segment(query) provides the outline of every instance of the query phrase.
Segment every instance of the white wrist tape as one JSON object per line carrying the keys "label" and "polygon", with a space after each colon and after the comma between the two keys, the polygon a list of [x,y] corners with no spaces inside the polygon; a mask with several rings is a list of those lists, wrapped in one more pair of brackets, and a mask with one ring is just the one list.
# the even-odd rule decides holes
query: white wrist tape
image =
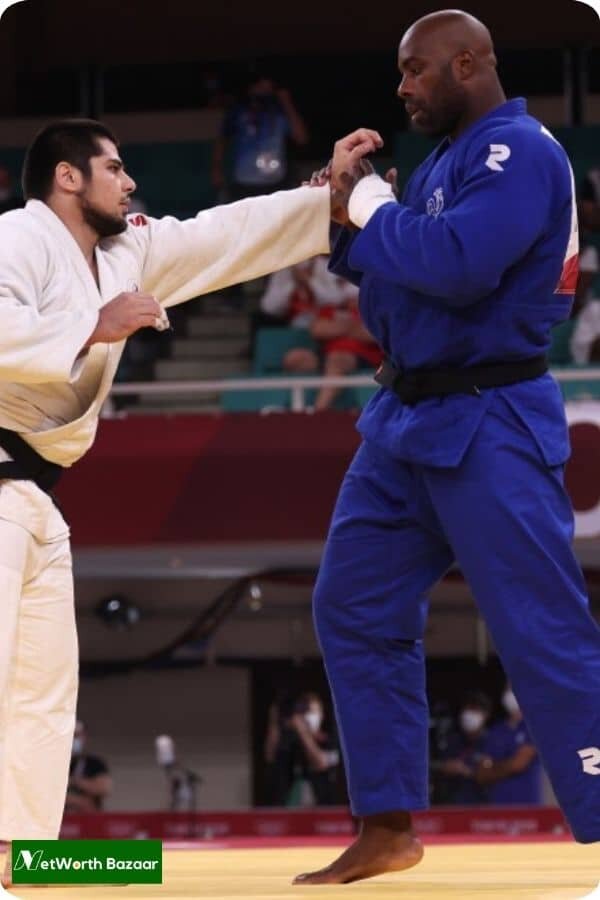
{"label": "white wrist tape", "polygon": [[348,212],[351,221],[360,228],[364,227],[377,209],[383,204],[397,201],[391,185],[375,173],[364,177],[358,182],[349,199]]}

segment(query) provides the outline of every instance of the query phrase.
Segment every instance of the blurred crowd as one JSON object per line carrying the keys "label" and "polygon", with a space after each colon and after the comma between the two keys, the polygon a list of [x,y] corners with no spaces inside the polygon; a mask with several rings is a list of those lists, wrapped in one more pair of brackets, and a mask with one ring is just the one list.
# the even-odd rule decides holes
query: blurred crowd
{"label": "blurred crowd", "polygon": [[[455,706],[434,700],[431,706],[430,735],[430,801],[436,805],[539,805],[544,803],[543,771],[537,752],[510,684],[506,684],[496,702],[478,688],[468,691]],[[305,692],[273,702],[270,708],[264,742],[265,788],[261,803],[278,806],[306,806],[340,804],[346,801],[341,763],[332,712],[316,692]]]}

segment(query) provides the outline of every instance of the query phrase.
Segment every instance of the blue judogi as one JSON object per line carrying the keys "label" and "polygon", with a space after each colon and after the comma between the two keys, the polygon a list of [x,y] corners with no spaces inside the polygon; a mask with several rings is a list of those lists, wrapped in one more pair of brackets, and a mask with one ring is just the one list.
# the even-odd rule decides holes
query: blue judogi
{"label": "blue judogi", "polygon": [[[456,560],[461,567],[487,623],[563,809],[578,841],[600,841],[600,777],[594,777],[594,748],[600,748],[600,630],[591,617],[581,572],[572,552],[573,516],[563,485],[563,470],[570,451],[561,394],[550,374],[514,385],[404,406],[394,392],[381,388],[363,412],[358,427],[364,439],[341,487],[315,591],[315,621],[333,693],[345,758],[353,811],[357,816],[398,809],[418,810],[427,806],[427,709],[422,639],[427,611],[426,592]],[[398,369],[461,367],[532,358],[549,347],[551,326],[569,316],[577,275],[577,237],[572,173],[563,149],[527,112],[523,99],[510,101],[483,117],[452,142],[445,140],[411,177],[401,203],[383,202],[359,232],[343,231],[332,254],[331,269],[360,285],[361,312],[365,323]]]}

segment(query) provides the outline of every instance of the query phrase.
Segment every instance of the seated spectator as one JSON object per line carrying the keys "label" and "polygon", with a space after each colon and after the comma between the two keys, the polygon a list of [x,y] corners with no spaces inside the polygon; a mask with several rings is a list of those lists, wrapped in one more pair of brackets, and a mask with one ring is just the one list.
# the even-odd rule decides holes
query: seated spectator
{"label": "seated spectator", "polygon": [[[270,277],[266,291],[261,300],[261,325],[272,324],[275,320],[290,327],[307,330],[315,341],[313,348],[307,347],[305,341],[299,341],[300,346],[289,349],[282,360],[282,371],[300,374],[315,374],[321,371],[326,375],[344,376],[360,369],[375,369],[381,362],[382,354],[366,328],[362,325],[358,309],[358,288],[327,270],[327,256],[320,256],[275,273]],[[324,387],[319,391],[315,403],[315,410],[320,411],[331,407],[341,388]]]}
{"label": "seated spectator", "polygon": [[324,709],[322,701],[318,694],[306,691],[289,708],[275,704],[271,707],[265,743],[265,759],[269,767],[269,803],[273,805],[331,805],[337,803],[336,779],[339,766],[339,753],[331,736],[323,729]]}
{"label": "seated spectator", "polygon": [[[311,334],[320,345],[320,355],[322,359],[322,373],[328,376],[341,376],[348,375],[358,370],[375,370],[381,363],[383,354],[360,319],[357,297],[342,307],[323,307],[311,328]],[[318,371],[321,361],[317,353],[307,349],[289,352],[284,360],[284,367],[289,371],[314,372]],[[315,411],[322,411],[330,408],[342,388],[325,386],[319,390],[315,402]]]}
{"label": "seated spectator", "polygon": [[580,256],[580,271],[575,304],[579,310],[570,341],[570,348],[573,361],[578,364],[587,364],[600,362],[600,298],[594,296],[593,283],[600,270],[598,249],[594,246],[589,244],[582,249]]}
{"label": "seated spectator", "polygon": [[347,281],[330,273],[327,267],[328,256],[318,256],[274,273],[269,277],[267,288],[260,301],[261,320],[259,324],[272,326],[279,324],[290,327],[308,330],[314,321],[321,306],[340,306],[357,295],[357,289]]}
{"label": "seated spectator", "polygon": [[65,813],[83,813],[96,812],[102,809],[104,801],[112,789],[112,782],[107,765],[101,758],[85,752],[86,732],[84,725],[81,721],[77,721],[75,728],[65,807]]}
{"label": "seated spectator", "polygon": [[505,720],[492,726],[483,740],[483,757],[478,764],[476,775],[476,782],[487,790],[490,804],[540,804],[542,800],[542,770],[537,751],[531,739],[517,700],[509,684],[502,695],[502,702],[507,714]]}
{"label": "seated spectator", "polygon": [[475,775],[481,762],[484,758],[484,749],[486,737],[486,726],[491,713],[491,702],[485,694],[474,690],[465,696],[459,715],[460,731],[449,737],[444,753],[444,758],[433,763],[432,768],[438,781],[442,778],[445,783],[442,792],[446,802],[459,805],[476,805],[486,802],[486,791],[476,780]]}

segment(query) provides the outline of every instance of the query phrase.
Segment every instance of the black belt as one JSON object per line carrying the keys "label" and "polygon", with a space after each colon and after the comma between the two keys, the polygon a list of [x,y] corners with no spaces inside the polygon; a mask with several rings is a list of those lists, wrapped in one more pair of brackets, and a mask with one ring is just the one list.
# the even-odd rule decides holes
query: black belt
{"label": "black belt", "polygon": [[465,394],[478,395],[482,389],[504,386],[536,378],[548,371],[548,360],[544,354],[526,360],[461,368],[420,369],[404,371],[396,369],[388,360],[384,360],[375,376],[375,382],[394,391],[405,405],[414,405],[426,399],[447,396],[454,394]]}
{"label": "black belt", "polygon": [[49,494],[57,483],[63,471],[63,467],[46,460],[40,455],[17,433],[8,429],[0,428],[0,445],[13,459],[9,461],[0,462],[0,479],[27,480],[33,481],[43,490]]}

